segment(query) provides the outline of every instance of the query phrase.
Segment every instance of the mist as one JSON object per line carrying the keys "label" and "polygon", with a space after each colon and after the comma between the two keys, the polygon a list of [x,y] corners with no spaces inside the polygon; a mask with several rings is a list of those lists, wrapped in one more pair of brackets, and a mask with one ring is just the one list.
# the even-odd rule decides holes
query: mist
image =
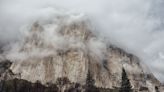
{"label": "mist", "polygon": [[0,46],[6,46],[12,43],[19,41],[23,36],[26,30],[24,28],[29,25],[36,21],[47,20],[51,20],[55,16],[63,14],[56,11],[56,10],[67,13],[67,14],[71,13],[75,13],[80,15],[84,15],[88,19],[89,19],[92,25],[93,29],[108,40],[112,44],[125,50],[130,53],[132,53],[140,58],[142,62],[146,64],[149,68],[152,73],[162,82],[164,82],[164,36],[163,18],[164,14],[164,0],[125,0],[127,1],[119,0],[73,0],[24,0],[1,0],[0,3]]}

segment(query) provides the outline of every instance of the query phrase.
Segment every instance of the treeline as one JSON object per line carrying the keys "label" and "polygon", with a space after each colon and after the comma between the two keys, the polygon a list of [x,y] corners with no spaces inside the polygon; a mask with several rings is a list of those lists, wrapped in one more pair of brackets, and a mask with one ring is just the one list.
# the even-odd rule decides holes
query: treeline
{"label": "treeline", "polygon": [[[59,78],[57,80],[55,84],[51,83],[47,83],[46,85],[42,85],[38,80],[36,83],[32,83],[28,81],[21,79],[4,80],[0,81],[0,92],[133,92],[132,87],[129,80],[125,70],[126,69],[122,68],[122,78],[121,87],[119,88],[113,89],[97,88],[95,85],[95,80],[94,80],[92,75],[90,71],[89,70],[87,76],[86,81],[86,85],[82,85],[78,83],[71,83],[67,77]],[[157,92],[159,92],[158,87],[155,87],[156,91]]]}

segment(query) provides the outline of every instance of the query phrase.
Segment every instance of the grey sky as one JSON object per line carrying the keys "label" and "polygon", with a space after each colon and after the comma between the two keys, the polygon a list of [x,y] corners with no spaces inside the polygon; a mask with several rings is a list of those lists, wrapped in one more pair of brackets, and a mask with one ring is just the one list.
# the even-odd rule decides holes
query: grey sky
{"label": "grey sky", "polygon": [[164,39],[164,30],[163,26],[164,22],[164,1],[162,0],[104,0],[65,0],[9,0],[1,0],[0,3],[0,40],[1,44],[8,42],[12,42],[21,38],[21,30],[23,30],[24,26],[33,22],[40,19],[46,20],[48,18],[52,18],[55,13],[54,8],[57,8],[67,10],[71,12],[83,13],[89,18],[95,28],[101,33],[108,38],[111,43],[116,45],[138,56],[142,61],[142,62],[146,63],[157,78],[164,82]]}

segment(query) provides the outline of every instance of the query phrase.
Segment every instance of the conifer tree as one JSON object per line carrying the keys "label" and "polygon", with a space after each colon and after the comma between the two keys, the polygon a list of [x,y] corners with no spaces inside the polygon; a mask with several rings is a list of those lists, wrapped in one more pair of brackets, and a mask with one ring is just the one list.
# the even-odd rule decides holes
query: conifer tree
{"label": "conifer tree", "polygon": [[92,77],[92,75],[88,69],[88,72],[86,82],[86,88],[85,92],[99,92],[99,91],[94,84],[95,84],[95,81]]}
{"label": "conifer tree", "polygon": [[157,86],[155,86],[155,88],[156,92],[160,92]]}
{"label": "conifer tree", "polygon": [[89,70],[88,69],[87,79],[86,80],[86,84],[87,88],[92,88],[93,87],[95,82],[91,75]]}
{"label": "conifer tree", "polygon": [[121,85],[120,92],[132,92],[132,88],[129,80],[125,70],[126,69],[122,68],[122,80]]}

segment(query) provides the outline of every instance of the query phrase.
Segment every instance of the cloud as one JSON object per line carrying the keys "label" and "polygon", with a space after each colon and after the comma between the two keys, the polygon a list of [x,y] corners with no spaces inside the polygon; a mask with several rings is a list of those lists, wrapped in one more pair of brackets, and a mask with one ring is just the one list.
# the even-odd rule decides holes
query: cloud
{"label": "cloud", "polygon": [[125,0],[127,1],[119,0],[68,0],[11,0],[1,0],[0,3],[0,43],[5,44],[10,42],[14,42],[22,37],[22,31],[25,26],[30,24],[37,20],[48,20],[56,16],[56,9],[61,11],[68,10],[70,12],[82,13],[86,15],[86,17],[90,20],[93,25],[94,29],[100,33],[108,39],[111,43],[116,45],[121,48],[140,57],[141,60],[148,65],[152,72],[163,82],[164,80],[164,69],[162,68],[164,65],[163,59],[160,58],[164,53],[164,30],[163,26],[164,22],[163,23],[164,9],[163,11],[164,5],[164,0]]}

